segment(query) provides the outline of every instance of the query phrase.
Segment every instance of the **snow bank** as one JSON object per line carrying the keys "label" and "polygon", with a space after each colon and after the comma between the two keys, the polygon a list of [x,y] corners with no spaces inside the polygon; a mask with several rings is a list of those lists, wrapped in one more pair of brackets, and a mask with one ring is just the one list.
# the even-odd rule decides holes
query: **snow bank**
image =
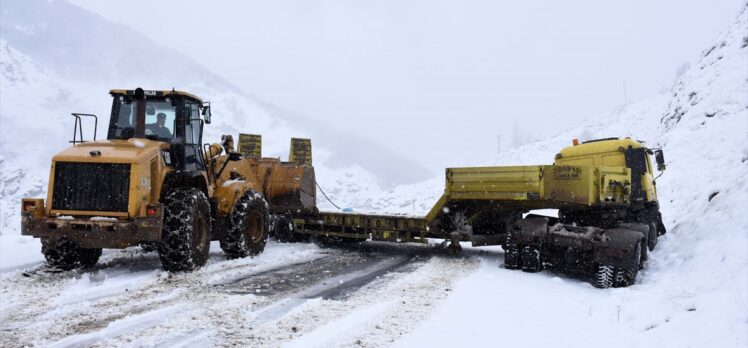
{"label": "snow bank", "polygon": [[502,155],[494,163],[549,163],[556,152],[575,138],[587,139],[614,136],[631,136],[647,141],[648,146],[664,148],[668,168],[657,184],[664,220],[669,230],[651,256],[648,269],[642,272],[638,283],[630,288],[601,291],[575,279],[508,271],[486,262],[480,270],[458,284],[454,293],[437,314],[400,342],[398,346],[479,346],[494,342],[502,344],[588,346],[608,345],[623,346],[747,346],[748,342],[748,146],[748,38],[748,10],[744,10],[735,22],[703,53],[699,62],[677,80],[671,90],[623,107],[613,119],[590,123],[562,133],[554,138],[521,147]]}

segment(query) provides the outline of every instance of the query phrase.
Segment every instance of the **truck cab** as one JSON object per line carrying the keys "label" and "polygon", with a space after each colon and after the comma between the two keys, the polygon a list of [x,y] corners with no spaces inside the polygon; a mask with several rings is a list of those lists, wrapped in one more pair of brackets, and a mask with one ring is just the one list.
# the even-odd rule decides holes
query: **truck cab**
{"label": "truck cab", "polygon": [[[641,142],[628,138],[604,138],[606,139],[593,140],[580,143],[574,139],[574,144],[561,150],[556,156],[553,166],[576,166],[600,168],[627,168],[631,180],[620,180],[612,186],[621,185],[627,193],[628,199],[634,208],[643,208],[647,202],[656,202],[657,198],[654,172],[650,156],[657,154],[658,158],[662,158],[662,150],[651,150],[645,147]],[[599,191],[604,191],[611,186],[609,181],[607,186],[603,184]],[[601,200],[604,204],[607,197],[603,194]],[[660,165],[664,167],[664,162]]]}

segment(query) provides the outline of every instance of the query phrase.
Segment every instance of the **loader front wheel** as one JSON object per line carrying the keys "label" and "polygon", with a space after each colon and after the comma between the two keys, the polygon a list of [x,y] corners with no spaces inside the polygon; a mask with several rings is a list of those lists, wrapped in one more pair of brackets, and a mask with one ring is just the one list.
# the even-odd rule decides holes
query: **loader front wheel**
{"label": "loader front wheel", "polygon": [[75,241],[65,238],[52,239],[50,238],[42,238],[42,252],[49,265],[58,268],[65,270],[69,270],[84,267],[82,268],[90,267],[96,264],[102,253],[102,249],[93,249],[83,248]]}
{"label": "loader front wheel", "polygon": [[208,260],[211,236],[211,218],[209,202],[203,192],[197,189],[178,189],[168,194],[164,201],[165,205],[162,239],[158,246],[158,252],[163,268],[169,272],[190,271],[203,266]]}
{"label": "loader front wheel", "polygon": [[269,232],[269,224],[268,205],[263,197],[250,190],[238,201],[231,216],[231,226],[228,235],[220,241],[220,245],[227,257],[231,259],[235,258],[252,257],[261,254],[264,250],[267,240]]}

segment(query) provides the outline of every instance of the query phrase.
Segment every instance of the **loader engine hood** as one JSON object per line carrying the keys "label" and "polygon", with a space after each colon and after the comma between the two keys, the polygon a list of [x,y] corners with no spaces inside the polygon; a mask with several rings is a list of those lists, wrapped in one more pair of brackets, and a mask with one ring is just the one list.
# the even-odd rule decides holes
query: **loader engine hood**
{"label": "loader engine hood", "polygon": [[53,157],[50,175],[50,183],[47,197],[49,213],[60,215],[120,217],[124,218],[144,215],[144,211],[155,188],[154,181],[158,182],[158,178],[152,178],[154,166],[158,168],[160,152],[169,149],[168,143],[138,138],[124,140],[111,140],[87,142],[64,150]]}
{"label": "loader engine hood", "polygon": [[88,142],[71,147],[57,154],[53,157],[53,161],[58,162],[91,162],[98,163],[102,162],[109,163],[139,163],[152,157],[161,150],[165,150],[170,147],[167,143],[145,139],[136,138],[127,140],[109,140]]}

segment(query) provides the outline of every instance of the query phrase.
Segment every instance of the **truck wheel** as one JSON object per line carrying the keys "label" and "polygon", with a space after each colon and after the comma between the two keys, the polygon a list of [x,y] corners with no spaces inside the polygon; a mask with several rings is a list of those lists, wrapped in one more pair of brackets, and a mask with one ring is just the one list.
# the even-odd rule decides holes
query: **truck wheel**
{"label": "truck wheel", "polygon": [[220,241],[221,247],[229,259],[260,255],[264,250],[269,232],[269,223],[268,206],[264,198],[260,195],[250,190],[238,201],[231,216],[231,226],[227,236]]}
{"label": "truck wheel", "polygon": [[599,264],[601,265],[597,265],[597,268],[595,276],[595,280],[593,284],[596,288],[605,289],[609,288],[613,285],[615,272],[615,268],[609,265],[605,265]]}
{"label": "truck wheel", "polygon": [[64,238],[54,239],[42,238],[42,252],[49,265],[60,269],[67,270],[83,267],[83,268],[90,267],[96,264],[102,253],[102,249],[91,249],[83,248],[75,241]]}
{"label": "truck wheel", "polygon": [[642,249],[647,248],[642,240],[636,247],[632,254],[633,258],[632,261],[632,265],[626,268],[620,268],[616,270],[615,275],[615,287],[626,287],[630,286],[634,284],[638,274],[640,268],[642,263]]}
{"label": "truck wheel", "polygon": [[204,265],[208,260],[211,236],[211,218],[209,202],[203,192],[197,189],[178,189],[167,195],[164,201],[165,206],[162,239],[158,246],[158,252],[163,268],[169,272],[184,271],[189,271]]}
{"label": "truck wheel", "polygon": [[521,252],[520,247],[515,244],[507,243],[506,245],[504,257],[504,266],[506,269],[515,270],[522,268]]}
{"label": "truck wheel", "polygon": [[286,217],[281,217],[276,220],[273,224],[272,234],[278,242],[285,243],[294,243],[300,240],[300,236],[294,231],[293,223],[291,219]]}
{"label": "truck wheel", "polygon": [[542,264],[540,258],[540,253],[538,249],[530,246],[526,246],[522,251],[521,260],[521,267],[523,272],[527,272],[534,273],[538,272],[542,270]]}

